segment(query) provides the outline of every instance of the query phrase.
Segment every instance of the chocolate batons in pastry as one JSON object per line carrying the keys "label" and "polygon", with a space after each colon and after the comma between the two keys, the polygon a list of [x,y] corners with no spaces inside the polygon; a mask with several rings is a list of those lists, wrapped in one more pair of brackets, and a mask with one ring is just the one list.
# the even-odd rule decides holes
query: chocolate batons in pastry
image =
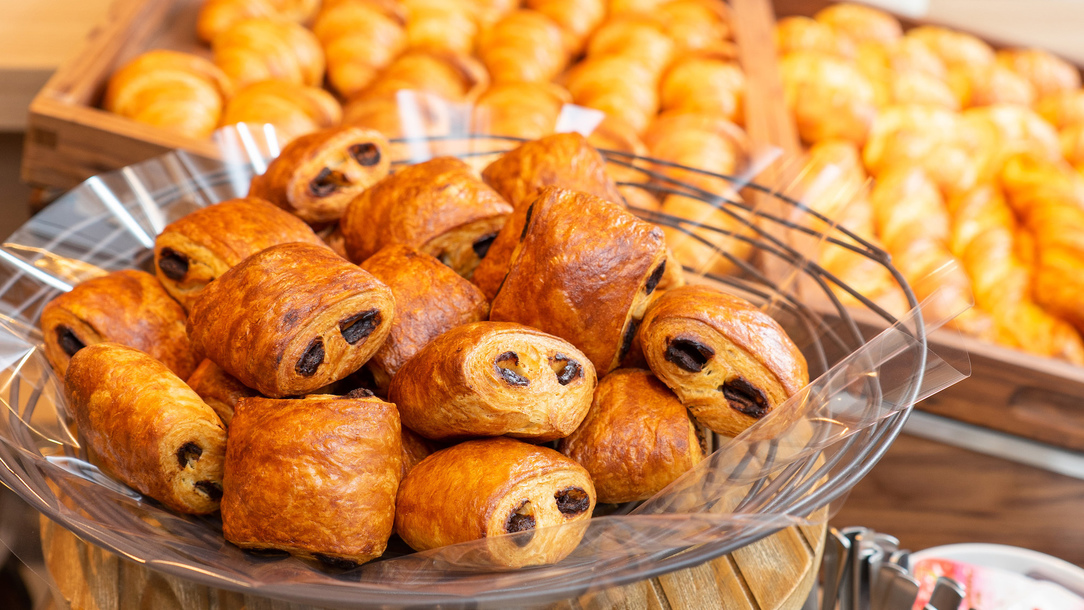
{"label": "chocolate batons in pastry", "polygon": [[400,422],[395,406],[373,397],[343,397],[318,395],[297,399],[242,398],[231,426],[226,458],[222,512],[223,534],[227,540],[245,549],[286,551],[295,556],[314,559],[332,568],[350,568],[382,555],[392,531],[396,496],[402,474],[402,447]]}
{"label": "chocolate batons in pastry", "polygon": [[595,491],[588,472],[573,460],[553,450],[506,438],[466,441],[434,453],[415,467],[400,486],[395,515],[396,531],[407,544],[420,551],[484,538],[487,559],[501,566],[516,567],[554,563],[566,557],[579,544],[595,504]]}
{"label": "chocolate batons in pastry", "polygon": [[41,318],[45,354],[57,375],[64,375],[71,357],[86,346],[104,342],[113,342],[141,350],[161,362],[178,376],[184,378],[191,374],[197,363],[185,331],[185,311],[169,295],[154,276],[138,270],[121,270],[80,283],[69,292],[59,295],[43,308]]}
{"label": "chocolate batons in pastry", "polygon": [[511,212],[513,208],[474,174],[466,163],[453,157],[440,157],[408,167],[394,173],[367,190],[351,202],[341,221],[347,251],[352,261],[361,262],[388,244],[398,243],[413,246],[437,258],[463,276],[469,278]]}
{"label": "chocolate batons in pastry", "polygon": [[177,376],[155,359],[140,351],[114,343],[101,343],[81,349],[71,360],[64,378],[68,405],[81,437],[103,468],[140,492],[179,512],[194,514],[208,514],[218,509],[222,491],[223,460],[226,449],[226,430],[215,412]]}
{"label": "chocolate batons in pastry", "polygon": [[230,425],[238,402],[241,398],[259,396],[258,392],[246,386],[209,359],[204,359],[186,382],[192,390],[196,392],[205,403],[212,408],[226,426]]}
{"label": "chocolate batons in pastry", "polygon": [[242,198],[224,201],[193,212],[167,225],[155,240],[155,269],[157,277],[165,288],[186,310],[190,310],[200,291],[210,282],[247,257],[276,244],[295,242],[325,245],[305,222],[293,215],[263,200],[252,198]]}
{"label": "chocolate batons in pastry", "polygon": [[522,325],[497,322],[477,322],[454,328],[433,340],[402,366],[390,385],[389,400],[398,406],[405,426],[426,437],[435,440],[504,435],[538,441],[549,441],[566,436],[577,428],[589,407],[596,380],[595,369],[583,353],[566,341]]}
{"label": "chocolate batons in pastry", "polygon": [[355,127],[344,127],[312,133],[293,140],[269,166],[264,174],[253,177],[248,197],[262,198],[296,215],[310,224],[326,223],[338,220],[352,199],[387,175],[390,167],[387,140],[379,132]]}
{"label": "chocolate batons in pastry", "polygon": [[638,219],[622,207],[588,194],[548,186],[530,207],[506,277],[491,305],[490,319],[525,324],[565,339],[584,352],[601,376],[614,369],[630,350],[640,320],[652,295],[666,272],[666,250],[662,229]]}
{"label": "chocolate batons in pastry", "polygon": [[459,325],[485,320],[488,316],[489,303],[479,289],[436,259],[411,246],[393,244],[382,249],[375,255],[364,261],[360,266],[388,286],[394,296],[396,314],[385,342],[367,364],[377,386],[386,390],[392,378],[403,364],[430,341],[446,331]]}
{"label": "chocolate batons in pastry", "polygon": [[571,435],[560,441],[558,449],[585,467],[591,475],[600,503],[623,503],[649,498],[702,460],[704,455],[696,429],[687,409],[670,389],[647,370],[621,369],[612,372],[599,382],[591,408],[580,427]]}
{"label": "chocolate batons in pastry", "polygon": [[808,374],[805,358],[778,323],[746,300],[703,286],[689,285],[668,291],[655,300],[644,318],[640,333],[643,352],[653,373],[671,388],[701,423],[719,434],[735,436],[765,416],[808,383]]}
{"label": "chocolate batons in pastry", "polygon": [[512,253],[519,241],[526,219],[526,209],[536,199],[543,188],[553,186],[591,194],[611,202],[624,205],[624,201],[614,182],[607,173],[605,161],[596,149],[579,133],[560,133],[525,143],[506,153],[487,167],[482,174],[483,180],[497,191],[516,210],[494,241],[471,279],[492,301],[507,272]]}
{"label": "chocolate batons in pastry", "polygon": [[394,313],[394,299],[390,290],[373,276],[324,247],[299,242],[273,246],[246,259],[209,284],[194,305],[186,327],[194,347],[245,385],[270,398],[305,394],[339,380],[358,370],[375,353],[389,332]]}

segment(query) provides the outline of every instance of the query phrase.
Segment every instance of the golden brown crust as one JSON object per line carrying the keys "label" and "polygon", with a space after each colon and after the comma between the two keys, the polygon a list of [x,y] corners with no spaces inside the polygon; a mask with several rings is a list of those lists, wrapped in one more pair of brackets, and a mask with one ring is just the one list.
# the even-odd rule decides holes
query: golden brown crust
{"label": "golden brown crust", "polygon": [[193,212],[166,226],[155,240],[155,268],[157,277],[165,288],[188,311],[202,289],[210,282],[247,257],[276,244],[296,242],[324,245],[320,239],[305,222],[265,201],[251,198],[244,198],[224,201]]}
{"label": "golden brown crust", "polygon": [[389,143],[379,132],[349,126],[321,131],[297,138],[285,147],[277,158],[270,163],[265,173],[253,178],[248,196],[267,200],[312,224],[331,222],[339,219],[352,199],[387,175],[390,168]]}
{"label": "golden brown crust", "polygon": [[201,397],[207,405],[215,411],[225,426],[230,426],[238,401],[242,398],[259,396],[258,392],[246,386],[209,359],[204,359],[187,380],[187,385]]}
{"label": "golden brown crust", "polygon": [[649,498],[703,459],[703,452],[693,423],[686,408],[672,391],[648,370],[621,369],[612,372],[599,382],[590,411],[578,429],[560,442],[558,450],[574,459],[589,471],[600,501],[606,503],[622,503]]}
{"label": "golden brown crust", "polygon": [[569,58],[560,26],[544,14],[526,9],[514,11],[504,16],[491,27],[483,31],[476,40],[476,53],[488,69],[493,82],[539,82],[550,81],[564,69]]}
{"label": "golden brown crust", "polygon": [[58,375],[64,376],[70,357],[82,347],[102,342],[114,342],[143,351],[164,364],[177,375],[184,378],[191,374],[197,363],[184,330],[186,316],[182,307],[173,300],[154,276],[138,270],[122,270],[85,281],[49,302],[42,311],[41,322],[46,356]]}
{"label": "golden brown crust", "polygon": [[472,284],[436,259],[410,246],[394,244],[383,248],[373,256],[365,260],[360,266],[390,288],[395,300],[396,312],[387,339],[367,364],[378,386],[386,390],[392,378],[405,362],[437,336],[459,325],[485,320],[488,316],[489,304],[484,295]]}
{"label": "golden brown crust", "polygon": [[316,36],[306,28],[296,23],[276,18],[259,17],[240,20],[216,35],[212,43],[214,63],[231,78],[237,87],[264,80],[278,79],[311,86],[318,86],[323,82],[325,67],[325,55]]}
{"label": "golden brown crust", "polygon": [[395,406],[372,397],[347,399],[331,396],[311,396],[304,399],[273,400],[262,398],[243,398],[232,423],[227,451],[222,508],[223,534],[228,541],[247,549],[276,549],[342,567],[344,562],[363,563],[382,555],[393,527],[395,498],[402,474],[402,452],[401,429]]}
{"label": "golden brown crust", "polygon": [[579,133],[560,133],[525,143],[506,153],[487,167],[482,174],[483,179],[516,209],[479,264],[472,279],[490,299],[494,297],[507,272],[512,253],[518,243],[526,216],[525,210],[546,186],[554,186],[587,193],[617,204],[624,205],[624,199],[607,173],[605,162],[601,155]]}
{"label": "golden brown crust", "polygon": [[673,390],[699,421],[720,434],[737,435],[776,408],[809,382],[805,358],[776,321],[745,300],[704,286],[690,285],[668,291],[656,300],[645,316],[640,335],[645,356],[652,371]]}
{"label": "golden brown crust", "polygon": [[508,273],[491,307],[490,319],[525,324],[565,339],[584,352],[601,375],[616,367],[631,345],[632,336],[649,298],[665,270],[666,249],[661,228],[638,219],[620,206],[588,194],[548,186],[528,210],[526,228],[521,234],[522,240],[513,253]]}
{"label": "golden brown crust", "polygon": [[412,431],[404,426],[401,430],[402,436],[402,478],[404,479],[411,470],[419,463],[434,452],[438,450],[438,445]]}
{"label": "golden brown crust", "polygon": [[139,491],[180,512],[206,515],[218,509],[222,488],[223,460],[226,448],[226,431],[218,417],[185,383],[162,364],[140,351],[113,343],[100,343],[80,350],[72,359],[65,376],[68,403],[80,434],[105,469]]}
{"label": "golden brown crust", "polygon": [[566,341],[522,325],[498,322],[477,322],[456,327],[431,341],[400,368],[389,389],[389,399],[399,406],[405,425],[425,437],[438,440],[503,435],[540,441],[548,441],[567,436],[578,426],[589,407],[596,380],[595,369],[585,355]]}
{"label": "golden brown crust", "polygon": [[328,80],[332,87],[344,97],[348,97],[363,89],[405,48],[407,40],[405,27],[406,17],[404,8],[392,0],[380,1],[324,3],[313,25],[313,31],[321,44],[327,60]]}
{"label": "golden brown crust", "polygon": [[511,206],[472,172],[466,163],[452,157],[440,157],[405,168],[379,182],[351,202],[340,222],[350,260],[360,262],[371,256],[384,246],[396,243],[414,246],[452,266],[462,276],[469,277],[480,260],[477,244],[490,242],[490,236],[497,233],[512,210]]}
{"label": "golden brown crust", "polygon": [[300,243],[276,245],[248,258],[225,273],[205,289],[193,307],[187,328],[193,346],[237,379],[267,396],[276,397],[304,394],[341,379],[359,369],[379,347],[389,332],[394,313],[394,299],[389,289],[369,274],[322,246]]}
{"label": "golden brown crust", "polygon": [[560,86],[549,82],[531,83],[517,83],[496,84],[485,90],[476,100],[472,113],[472,128],[473,132],[509,136],[528,139],[536,139],[552,134],[563,106],[572,102],[571,94]]}
{"label": "golden brown crust", "polygon": [[[423,550],[485,538],[487,558],[495,564],[513,567],[554,563],[565,557],[578,545],[595,504],[595,492],[588,473],[577,463],[553,450],[505,438],[497,438],[465,442],[434,453],[415,467],[401,485],[396,508],[396,531],[415,550]],[[501,536],[516,531],[524,532],[515,537]]]}
{"label": "golden brown crust", "polygon": [[221,119],[221,125],[232,125],[238,123],[273,124],[280,142],[289,142],[300,136],[319,130],[336,126],[341,122],[343,111],[338,101],[329,93],[323,89],[277,80],[256,82],[244,87],[228,100]]}

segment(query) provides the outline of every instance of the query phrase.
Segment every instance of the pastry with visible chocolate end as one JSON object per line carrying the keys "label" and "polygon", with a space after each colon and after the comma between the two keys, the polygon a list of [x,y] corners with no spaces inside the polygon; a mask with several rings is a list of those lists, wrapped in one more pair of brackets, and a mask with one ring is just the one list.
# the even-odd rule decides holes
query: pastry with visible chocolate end
{"label": "pastry with visible chocolate end", "polygon": [[587,194],[548,186],[528,209],[520,242],[513,253],[508,273],[491,307],[490,319],[525,324],[565,339],[584,352],[601,375],[613,370],[629,351],[640,320],[666,264],[666,250],[662,230],[656,226],[638,219],[620,206]]}
{"label": "pastry with visible chocolate end", "polygon": [[193,307],[187,328],[193,347],[246,385],[271,398],[308,393],[347,376],[361,367],[376,351],[389,333],[394,313],[394,299],[390,290],[374,277],[324,247],[301,243],[276,245],[246,259],[207,286]]}
{"label": "pastry with visible chocolate end", "polygon": [[393,244],[383,248],[376,254],[363,262],[360,266],[388,286],[394,296],[396,311],[387,339],[367,364],[378,387],[385,390],[400,367],[419,350],[439,335],[459,325],[485,320],[488,316],[489,304],[485,297],[474,285],[434,258],[411,246]]}
{"label": "pastry with visible chocolate end", "polygon": [[548,442],[566,436],[576,429],[589,407],[596,380],[595,369],[583,353],[566,341],[520,324],[492,322],[478,322],[454,328],[433,340],[404,364],[392,381],[388,399],[398,406],[405,425],[425,437],[438,440],[502,435]]}
{"label": "pastry with visible chocolate end", "polygon": [[177,375],[184,378],[191,374],[197,363],[185,331],[185,311],[170,296],[154,276],[138,270],[122,270],[83,282],[49,302],[42,311],[41,318],[45,354],[57,375],[64,375],[71,357],[86,346],[104,342],[113,342],[141,350],[164,364]]}
{"label": "pastry with visible chocolate end", "polygon": [[243,198],[224,201],[193,212],[167,225],[155,240],[155,272],[162,285],[186,310],[190,310],[195,299],[207,284],[247,257],[276,244],[295,242],[325,245],[310,227],[297,217],[263,200],[252,198]]}
{"label": "pastry with visible chocolate end", "polygon": [[402,474],[401,426],[395,406],[373,397],[342,397],[319,395],[298,399],[242,398],[231,426],[227,449],[222,507],[223,534],[227,540],[245,549],[283,551],[339,569],[354,567],[382,555],[392,531],[396,496]]}
{"label": "pastry with visible chocolate end", "polygon": [[413,246],[437,258],[463,276],[470,277],[485,251],[512,211],[512,207],[475,175],[464,161],[450,157],[438,158],[405,168],[380,181],[351,202],[340,222],[350,260],[358,262],[365,260],[386,245],[397,243]]}
{"label": "pastry with visible chocolate end", "polygon": [[229,426],[234,414],[238,402],[241,398],[259,396],[258,392],[246,386],[209,359],[204,359],[188,379],[186,384],[202,398],[205,403],[213,409],[225,425]]}
{"label": "pastry with visible chocolate end", "polygon": [[[595,490],[587,471],[574,461],[553,450],[506,438],[496,438],[465,442],[434,453],[415,467],[400,486],[395,515],[396,531],[407,544],[420,551],[484,538],[487,559],[498,565],[516,567],[554,563],[566,557],[579,544],[595,504]],[[502,536],[521,532],[518,536]]]}
{"label": "pastry with visible chocolate end", "polygon": [[560,441],[558,450],[587,468],[595,485],[599,501],[605,503],[623,503],[649,498],[702,460],[703,454],[696,428],[686,408],[672,391],[648,370],[621,369],[612,372],[599,382],[591,408],[580,427],[571,435]]}
{"label": "pastry with visible chocolate end", "polygon": [[653,373],[671,388],[699,421],[717,433],[730,436],[737,435],[772,411],[809,382],[805,358],[778,323],[744,299],[703,286],[689,285],[666,292],[653,303],[644,318],[640,333],[644,354]]}
{"label": "pastry with visible chocolate end", "polygon": [[64,378],[69,408],[81,437],[103,468],[140,492],[179,512],[194,514],[207,514],[217,511],[222,493],[223,460],[226,449],[226,430],[213,410],[177,376],[161,363],[141,351],[114,343],[100,343],[82,349],[72,357]]}
{"label": "pastry with visible chocolate end", "polygon": [[296,215],[310,224],[324,223],[338,220],[352,199],[387,175],[390,167],[387,140],[379,132],[353,127],[344,127],[336,129],[325,130],[300,137],[286,146],[275,160],[271,162],[264,174],[253,177],[248,197],[262,198]]}
{"label": "pastry with visible chocolate end", "polygon": [[482,174],[483,179],[516,209],[475,271],[472,281],[479,286],[490,300],[494,297],[507,272],[512,253],[518,243],[526,217],[525,210],[548,185],[591,194],[611,202],[624,205],[624,201],[614,182],[607,174],[605,160],[579,133],[560,133],[525,143],[506,153],[486,168]]}

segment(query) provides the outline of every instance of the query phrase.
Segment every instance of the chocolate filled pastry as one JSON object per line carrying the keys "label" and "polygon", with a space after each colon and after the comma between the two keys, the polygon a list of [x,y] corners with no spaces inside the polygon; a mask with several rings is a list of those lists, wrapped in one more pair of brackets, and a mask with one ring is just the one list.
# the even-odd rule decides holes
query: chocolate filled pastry
{"label": "chocolate filled pastry", "polygon": [[437,258],[469,279],[513,208],[493,190],[473,174],[469,166],[461,160],[450,157],[439,158],[405,168],[379,182],[351,202],[341,221],[347,251],[352,261],[359,262],[371,256],[384,246],[397,243],[413,246]]}
{"label": "chocolate filled pastry", "polygon": [[745,300],[704,286],[689,285],[666,292],[655,301],[645,316],[639,333],[644,353],[652,372],[671,388],[701,423],[719,434],[735,436],[765,416],[809,383],[805,358],[777,322]]}
{"label": "chocolate filled pastry", "polygon": [[378,280],[325,247],[302,243],[289,243],[271,247],[242,261],[208,285],[194,305],[186,327],[194,347],[244,384],[271,398],[304,394],[341,379],[358,370],[374,354],[389,333],[394,313],[394,301],[391,291]]}
{"label": "chocolate filled pastry", "polygon": [[173,300],[154,276],[138,270],[120,270],[104,276],[87,280],[49,302],[42,310],[41,319],[45,354],[57,375],[64,375],[71,357],[86,346],[104,342],[117,343],[141,350],[161,362],[178,376],[184,378],[191,374],[197,363],[184,330],[186,316],[184,310]]}
{"label": "chocolate filled pastry", "polygon": [[252,179],[249,196],[267,200],[312,224],[332,222],[339,219],[352,199],[387,175],[390,167],[387,139],[378,132],[350,126],[321,131],[300,137],[286,146],[278,157],[269,164],[266,172]]}
{"label": "chocolate filled pastry", "polygon": [[72,358],[64,378],[69,409],[82,439],[104,469],[138,491],[177,511],[192,514],[208,514],[217,510],[222,496],[223,459],[226,449],[226,431],[216,413],[177,376],[161,363],[141,351],[114,343],[101,343],[83,348]]}
{"label": "chocolate filled pastry", "polygon": [[214,410],[224,424],[228,427],[233,417],[238,402],[241,398],[259,396],[258,392],[248,387],[210,360],[204,359],[187,380],[187,385],[200,396],[203,401]]}
{"label": "chocolate filled pastry", "polygon": [[670,389],[647,370],[621,369],[609,374],[599,382],[591,408],[580,427],[571,435],[560,441],[558,450],[577,461],[587,469],[595,486],[599,501],[605,503],[623,503],[649,498],[702,460],[704,455],[695,426],[687,409]]}
{"label": "chocolate filled pastry", "polygon": [[316,245],[324,244],[307,224],[295,216],[263,200],[251,198],[224,201],[193,212],[166,226],[155,239],[155,268],[157,277],[165,288],[186,310],[190,310],[196,298],[206,285],[245,258],[273,245],[294,242],[304,242]]}
{"label": "chocolate filled pastry", "polygon": [[242,398],[231,426],[226,456],[222,518],[224,538],[242,548],[260,551],[276,550],[315,560],[330,568],[347,569],[381,556],[392,532],[396,495],[402,475],[402,446],[400,422],[395,406],[373,397],[343,397],[318,395],[297,399]]}
{"label": "chocolate filled pastry", "polygon": [[387,338],[367,364],[377,386],[386,390],[399,368],[417,352],[437,336],[459,325],[485,320],[488,315],[489,303],[479,289],[436,259],[411,246],[393,244],[386,247],[359,265],[389,287],[394,296],[396,313]]}
{"label": "chocolate filled pastry", "polygon": [[554,563],[566,557],[579,544],[595,504],[595,491],[588,472],[573,460],[553,450],[506,438],[496,438],[465,442],[434,453],[414,468],[400,486],[395,515],[396,531],[407,544],[419,551],[480,539],[485,539],[484,558],[497,565],[516,567]]}
{"label": "chocolate filled pastry", "polygon": [[472,280],[490,299],[494,298],[507,271],[513,251],[519,242],[526,218],[526,210],[546,186],[555,186],[591,194],[611,202],[623,205],[624,201],[614,182],[608,175],[605,162],[601,155],[579,133],[560,133],[525,143],[506,153],[487,167],[482,174],[483,179],[517,210],[501,230],[473,275]]}
{"label": "chocolate filled pastry", "polygon": [[528,209],[520,241],[513,253],[508,273],[491,307],[490,319],[525,324],[565,339],[583,351],[602,375],[617,367],[631,347],[637,327],[650,298],[665,274],[667,254],[662,229],[638,219],[622,207],[588,194],[548,186]]}
{"label": "chocolate filled pastry", "polygon": [[434,440],[503,435],[540,441],[551,441],[568,435],[579,425],[589,407],[596,380],[595,369],[583,353],[568,342],[526,326],[501,322],[477,322],[454,328],[433,340],[402,366],[390,385],[389,400],[398,406],[405,425],[419,434]]}

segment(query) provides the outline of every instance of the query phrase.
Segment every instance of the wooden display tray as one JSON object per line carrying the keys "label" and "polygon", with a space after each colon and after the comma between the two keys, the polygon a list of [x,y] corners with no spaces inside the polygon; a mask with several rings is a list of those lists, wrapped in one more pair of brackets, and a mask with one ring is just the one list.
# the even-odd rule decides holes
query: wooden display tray
{"label": "wooden display tray", "polygon": [[[788,528],[734,552],[698,566],[627,585],[584,594],[579,597],[541,606],[547,610],[670,608],[676,610],[800,610],[816,581],[826,534],[826,523],[814,526]],[[228,591],[214,589],[153,571],[144,565],[126,560],[83,541],[43,515],[40,519],[44,560],[62,599],[54,598],[51,610],[120,610],[131,608],[194,610],[319,610],[311,606],[294,604]]]}

